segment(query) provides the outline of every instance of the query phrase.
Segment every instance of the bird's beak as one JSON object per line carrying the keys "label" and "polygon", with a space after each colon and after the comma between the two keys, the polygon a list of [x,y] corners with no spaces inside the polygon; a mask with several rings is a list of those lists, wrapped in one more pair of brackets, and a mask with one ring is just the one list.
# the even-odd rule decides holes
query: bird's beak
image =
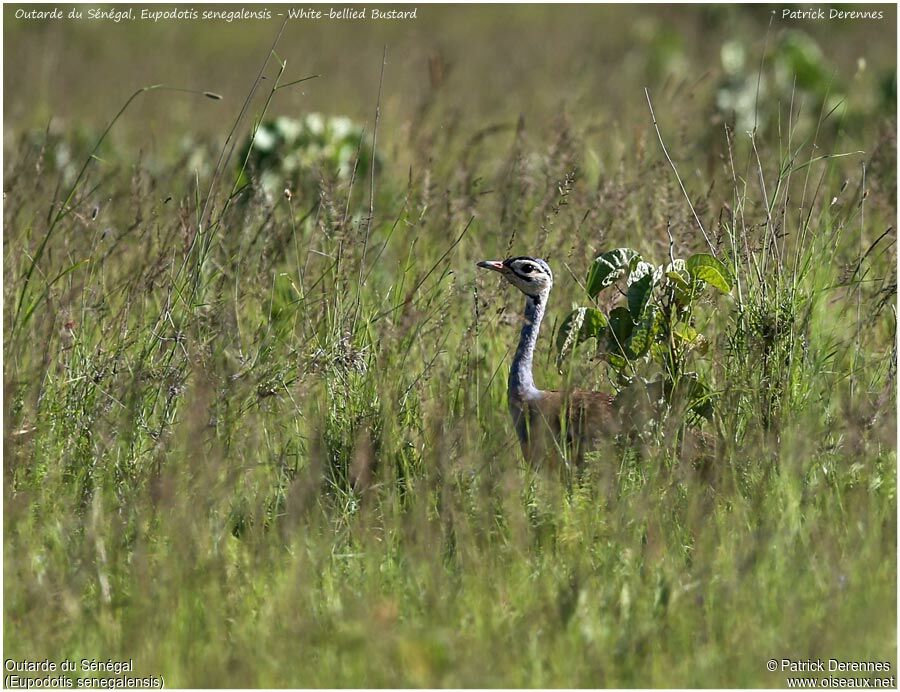
{"label": "bird's beak", "polygon": [[505,266],[502,261],[497,261],[485,260],[477,263],[477,266],[489,269],[498,272],[502,272],[505,270]]}

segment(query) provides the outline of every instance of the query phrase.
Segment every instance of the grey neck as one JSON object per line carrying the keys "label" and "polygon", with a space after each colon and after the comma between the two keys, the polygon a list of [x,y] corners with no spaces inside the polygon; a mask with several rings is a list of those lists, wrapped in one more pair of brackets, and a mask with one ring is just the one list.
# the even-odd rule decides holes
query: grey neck
{"label": "grey neck", "polygon": [[548,291],[536,297],[527,296],[524,317],[524,323],[521,331],[519,343],[513,361],[508,382],[508,393],[511,399],[523,401],[540,397],[542,392],[535,387],[532,369],[534,352],[540,326],[545,310]]}

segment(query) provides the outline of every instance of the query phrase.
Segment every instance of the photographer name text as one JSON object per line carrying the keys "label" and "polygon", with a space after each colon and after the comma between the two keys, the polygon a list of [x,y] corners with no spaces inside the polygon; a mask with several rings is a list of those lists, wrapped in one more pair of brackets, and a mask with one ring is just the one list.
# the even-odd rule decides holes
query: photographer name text
{"label": "photographer name text", "polygon": [[785,8],[781,10],[781,19],[801,20],[884,20],[884,12],[881,10],[865,10],[853,9],[855,10],[831,8],[826,9],[822,8],[796,9]]}

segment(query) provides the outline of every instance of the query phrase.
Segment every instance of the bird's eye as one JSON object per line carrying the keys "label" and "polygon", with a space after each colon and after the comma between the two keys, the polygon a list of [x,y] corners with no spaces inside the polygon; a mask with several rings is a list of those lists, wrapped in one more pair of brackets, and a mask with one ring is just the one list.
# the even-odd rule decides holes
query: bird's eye
{"label": "bird's eye", "polygon": [[522,266],[521,270],[522,272],[527,274],[532,272],[533,270],[533,265],[529,265],[527,264]]}

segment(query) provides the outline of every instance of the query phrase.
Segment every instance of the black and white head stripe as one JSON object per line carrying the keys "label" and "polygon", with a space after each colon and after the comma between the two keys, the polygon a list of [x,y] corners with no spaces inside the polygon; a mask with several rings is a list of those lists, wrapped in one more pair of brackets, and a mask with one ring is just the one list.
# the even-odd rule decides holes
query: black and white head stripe
{"label": "black and white head stripe", "polygon": [[552,272],[544,260],[525,256],[518,256],[501,261],[491,260],[485,260],[477,263],[478,266],[500,273],[507,280],[527,295],[535,299],[545,296],[550,290],[553,284]]}
{"label": "black and white head stripe", "polygon": [[504,260],[503,265],[512,272],[520,279],[527,282],[532,282],[539,278],[552,282],[552,273],[550,268],[544,260],[525,256],[520,256]]}

